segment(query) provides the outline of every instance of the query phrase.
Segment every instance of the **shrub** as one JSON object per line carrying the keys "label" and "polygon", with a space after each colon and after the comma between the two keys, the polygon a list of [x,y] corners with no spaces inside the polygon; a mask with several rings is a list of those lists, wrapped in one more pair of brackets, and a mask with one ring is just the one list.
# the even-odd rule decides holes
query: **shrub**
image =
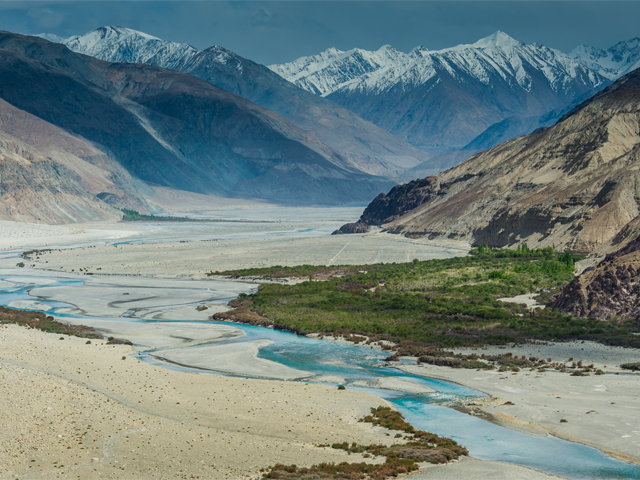
{"label": "shrub", "polygon": [[621,368],[624,369],[634,371],[640,371],[640,362],[635,362],[637,363],[628,363],[620,365]]}

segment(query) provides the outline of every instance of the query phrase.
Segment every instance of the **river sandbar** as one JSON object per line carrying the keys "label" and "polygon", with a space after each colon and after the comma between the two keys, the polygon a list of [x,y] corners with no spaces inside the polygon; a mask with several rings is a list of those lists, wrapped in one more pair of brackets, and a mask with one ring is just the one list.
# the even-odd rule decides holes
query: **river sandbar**
{"label": "river sandbar", "polygon": [[426,365],[398,365],[396,367],[408,373],[455,382],[486,393],[494,398],[486,401],[473,400],[466,408],[472,413],[487,413],[492,420],[501,425],[528,433],[549,434],[568,440],[592,446],[618,458],[640,464],[640,374],[613,374],[585,376],[574,376],[550,370],[543,372],[523,370],[516,374],[511,372],[481,371]]}
{"label": "river sandbar", "polygon": [[0,438],[0,477],[41,474],[45,478],[56,477],[63,472],[84,479],[110,478],[123,479],[191,478],[232,479],[255,478],[260,469],[276,463],[310,465],[328,461],[362,461],[360,456],[329,448],[317,448],[315,444],[347,441],[368,444],[390,441],[384,429],[356,421],[374,407],[387,404],[383,400],[362,392],[319,385],[240,378],[176,371],[138,361],[129,354],[132,348],[120,345],[110,346],[101,341],[67,337],[60,341],[56,335],[12,325],[0,326],[0,408],[14,413],[3,416]]}
{"label": "river sandbar", "polygon": [[259,348],[269,345],[274,342],[265,339],[221,345],[211,344],[157,351],[153,352],[152,357],[180,365],[215,371],[247,376],[285,380],[294,380],[312,376],[310,372],[294,369],[278,363],[264,359],[258,358]]}

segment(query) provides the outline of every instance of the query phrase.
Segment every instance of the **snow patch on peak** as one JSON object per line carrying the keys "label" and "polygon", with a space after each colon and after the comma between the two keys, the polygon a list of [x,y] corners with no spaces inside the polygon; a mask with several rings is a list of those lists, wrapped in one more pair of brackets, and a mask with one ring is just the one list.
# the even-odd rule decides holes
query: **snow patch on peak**
{"label": "snow patch on peak", "polygon": [[85,34],[71,37],[62,42],[73,51],[111,62],[136,63],[143,63],[177,70],[197,54],[198,50],[188,44],[168,42],[148,34],[127,28],[107,26],[98,28]]}
{"label": "snow patch on peak", "polygon": [[523,45],[523,43],[513,38],[504,32],[499,30],[486,37],[479,40],[470,46],[477,48],[512,47],[515,47]]}
{"label": "snow patch on peak", "polygon": [[83,35],[78,35],[68,38],[65,42],[67,46],[72,45],[77,48],[88,50],[99,48],[106,43],[121,42],[125,40],[132,42],[146,43],[151,42],[161,42],[161,40],[145,33],[122,27],[116,27],[109,26],[105,27],[100,27]]}
{"label": "snow patch on peak", "polygon": [[619,42],[606,50],[583,45],[580,45],[571,52],[570,56],[605,77],[611,80],[616,79],[637,68],[640,68],[640,38],[636,37],[628,40]]}
{"label": "snow patch on peak", "polygon": [[454,47],[446,48],[439,51],[441,52],[454,51],[458,51],[470,49],[484,49],[507,48],[515,48],[525,46],[522,42],[516,40],[507,34],[501,31],[497,31],[492,34],[479,40],[472,44],[461,44]]}
{"label": "snow patch on peak", "polygon": [[59,36],[54,34],[46,33],[42,33],[33,35],[32,36],[38,37],[49,41],[55,43],[64,43],[65,39],[65,38]]}

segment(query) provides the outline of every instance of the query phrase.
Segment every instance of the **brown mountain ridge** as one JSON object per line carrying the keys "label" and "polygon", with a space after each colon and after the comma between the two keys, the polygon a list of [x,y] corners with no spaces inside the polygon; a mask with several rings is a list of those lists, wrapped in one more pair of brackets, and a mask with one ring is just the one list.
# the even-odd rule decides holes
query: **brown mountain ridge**
{"label": "brown mountain ridge", "polygon": [[440,174],[394,187],[388,194],[380,194],[365,210],[358,224],[345,225],[339,233],[361,231],[371,225],[381,225],[387,231],[412,237],[447,238],[500,247],[526,242],[531,246],[546,246],[554,244],[559,248],[584,253],[611,252],[640,234],[640,69],[628,74],[566,116],[554,126],[504,143],[476,155],[457,166]]}

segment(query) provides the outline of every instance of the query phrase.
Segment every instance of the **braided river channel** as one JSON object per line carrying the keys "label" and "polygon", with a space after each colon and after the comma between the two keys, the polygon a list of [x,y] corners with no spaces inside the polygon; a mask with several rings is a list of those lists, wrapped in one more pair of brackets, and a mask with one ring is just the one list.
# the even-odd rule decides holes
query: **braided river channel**
{"label": "braided river channel", "polygon": [[[550,436],[534,436],[505,428],[446,406],[452,400],[486,396],[481,392],[450,382],[410,375],[386,366],[382,361],[386,354],[369,348],[327,341],[266,328],[203,320],[197,321],[186,319],[179,312],[187,306],[193,311],[198,304],[223,305],[240,293],[249,293],[256,288],[255,284],[241,281],[142,279],[113,276],[84,276],[43,271],[15,267],[21,251],[0,253],[0,305],[16,308],[42,310],[64,322],[89,325],[104,333],[130,339],[134,344],[134,355],[142,360],[173,369],[206,373],[332,384],[366,391],[389,401],[417,428],[452,438],[467,448],[473,458],[516,464],[571,479],[640,479],[640,466],[617,460],[596,449]],[[244,352],[256,361],[257,365],[217,365],[211,359],[217,350]]]}

